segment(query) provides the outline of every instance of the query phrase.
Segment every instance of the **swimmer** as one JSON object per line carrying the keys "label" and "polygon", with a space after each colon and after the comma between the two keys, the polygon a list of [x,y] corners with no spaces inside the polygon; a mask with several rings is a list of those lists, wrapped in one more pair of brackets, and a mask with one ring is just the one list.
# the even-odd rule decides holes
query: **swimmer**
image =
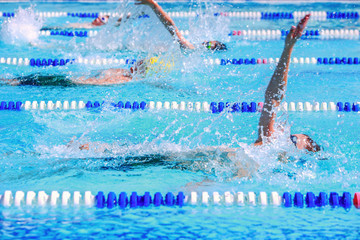
{"label": "swimmer", "polygon": [[[257,146],[261,145],[267,142],[271,142],[271,138],[275,130],[274,127],[276,115],[276,111],[285,95],[287,84],[288,73],[292,51],[295,44],[301,36],[304,29],[305,28],[310,17],[310,13],[302,19],[296,27],[292,26],[285,40],[285,46],[278,64],[267,88],[265,94],[265,100],[258,126],[258,138],[254,145]],[[289,136],[289,142],[293,143],[297,149],[304,149],[310,152],[316,152],[320,151],[320,146],[312,139],[308,135],[302,134],[293,134]]]}
{"label": "swimmer", "polygon": [[[41,30],[52,30],[71,29],[88,29],[97,28],[105,25],[108,23],[110,16],[108,15],[103,15],[105,16],[100,16],[95,19],[90,23],[73,23],[63,26],[53,26],[55,27],[50,26],[41,28]],[[119,27],[121,24],[123,20],[121,16],[117,21],[115,25],[115,27]],[[128,13],[126,19],[128,19],[131,17],[131,13]]]}
{"label": "swimmer", "polygon": [[122,84],[131,81],[137,77],[142,78],[146,73],[147,67],[145,61],[142,60],[134,64],[134,66],[129,69],[123,69],[117,68],[109,69],[98,72],[95,76],[91,77],[87,77],[83,76],[79,77],[71,77],[63,75],[45,75],[33,74],[25,76],[20,76],[16,78],[12,79],[1,79],[2,83],[9,85],[16,86],[23,86],[27,85],[38,86],[62,86],[89,85],[109,85]]}
{"label": "swimmer", "polygon": [[[160,6],[156,1],[152,0],[136,0],[136,5],[140,5],[141,4],[149,6],[154,12],[158,17],[161,22],[164,26],[180,45],[181,49],[195,49],[194,45],[191,43],[186,39],[184,37],[180,32],[176,26],[174,22],[170,17]],[[212,51],[221,50],[227,50],[226,45],[218,41],[203,41],[202,46],[209,50],[214,50]]]}

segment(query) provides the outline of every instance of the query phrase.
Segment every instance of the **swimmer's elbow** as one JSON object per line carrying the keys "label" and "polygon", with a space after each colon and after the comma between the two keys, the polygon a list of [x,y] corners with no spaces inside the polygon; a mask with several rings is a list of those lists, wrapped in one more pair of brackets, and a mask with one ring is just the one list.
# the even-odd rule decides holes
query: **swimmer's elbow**
{"label": "swimmer's elbow", "polygon": [[263,142],[262,143],[262,138],[259,138],[255,141],[254,146],[261,146]]}

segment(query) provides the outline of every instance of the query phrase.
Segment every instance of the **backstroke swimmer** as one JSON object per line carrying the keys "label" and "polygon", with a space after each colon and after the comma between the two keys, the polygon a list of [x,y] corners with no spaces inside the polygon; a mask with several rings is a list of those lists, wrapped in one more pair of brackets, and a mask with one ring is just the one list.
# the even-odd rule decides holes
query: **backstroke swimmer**
{"label": "backstroke swimmer", "polygon": [[20,76],[13,79],[1,79],[1,82],[5,84],[16,86],[32,85],[33,86],[63,86],[88,85],[107,85],[122,84],[133,80],[136,78],[143,78],[147,71],[149,61],[145,61],[141,60],[134,64],[134,66],[129,69],[114,68],[105,70],[99,72],[93,76],[89,77],[82,76],[78,77],[73,77],[65,75],[43,75],[33,74],[25,76]]}
{"label": "backstroke swimmer", "polygon": [[[259,120],[258,129],[258,139],[255,141],[254,146],[258,146],[272,142],[275,138],[273,135],[275,131],[276,112],[281,102],[285,95],[290,60],[293,48],[298,39],[300,38],[304,29],[305,28],[310,17],[310,13],[302,19],[296,27],[293,26],[290,31],[285,40],[285,45],[279,62],[269,83],[265,93],[265,100],[263,109]],[[227,160],[233,162],[238,170],[236,174],[239,177],[250,177],[252,172],[256,171],[259,166],[253,159],[246,159],[246,162],[241,162],[236,159],[238,152],[241,148],[211,147],[201,148],[185,152],[182,152],[178,155],[173,153],[166,157],[170,160],[173,159],[182,159],[186,158],[197,159],[201,159],[205,160],[210,157],[220,152],[220,157],[223,161]],[[297,149],[302,150],[308,153],[313,152],[317,152],[321,150],[320,146],[308,136],[304,134],[293,134],[289,136],[288,144],[293,144]],[[111,152],[112,145],[108,145],[103,143],[99,144],[100,145],[87,143],[79,146],[80,150],[89,150],[102,151],[107,151]]]}
{"label": "backstroke swimmer", "polygon": [[[276,116],[276,111],[285,95],[287,84],[288,73],[292,51],[296,42],[301,36],[304,29],[305,28],[310,17],[310,13],[302,19],[296,27],[293,26],[290,31],[285,40],[285,46],[278,64],[267,88],[265,94],[265,100],[258,126],[258,138],[254,145],[257,146],[261,145],[271,140],[271,137],[275,131],[274,127]],[[304,134],[294,134],[289,136],[291,141],[298,149],[305,149],[310,152],[316,152],[320,151],[320,146],[308,136]]]}
{"label": "backstroke swimmer", "polygon": [[[161,22],[164,26],[179,44],[182,49],[191,49],[189,50],[195,49],[195,46],[186,39],[181,33],[176,26],[174,22],[170,17],[161,7],[156,1],[152,0],[135,0],[135,4],[138,5],[145,5],[149,6],[158,17]],[[227,50],[227,49],[226,45],[218,41],[203,41],[202,46],[209,50],[217,51],[222,50]]]}
{"label": "backstroke swimmer", "polygon": [[[176,26],[174,22],[171,18],[161,7],[158,3],[152,0],[136,0],[136,5],[141,5],[141,4],[149,6],[154,12],[158,17],[161,22],[164,26],[169,32],[177,41],[182,49],[195,49],[194,45],[187,40],[181,33]],[[44,30],[60,29],[71,28],[80,28],[89,29],[99,27],[107,24],[109,19],[108,15],[100,16],[90,23],[75,23],[62,27],[48,27],[41,29]],[[202,44],[203,47],[210,50],[227,50],[226,45],[218,41],[204,41]],[[115,26],[118,27],[122,21],[122,17],[120,17],[117,22]],[[125,19],[129,19],[131,16],[130,12]],[[141,14],[144,15],[144,13]]]}
{"label": "backstroke swimmer", "polygon": [[[104,15],[98,17],[91,22],[83,23],[71,23],[64,26],[49,26],[41,28],[41,30],[52,30],[71,29],[91,29],[100,27],[105,25],[108,23],[110,16],[108,15]],[[119,17],[115,25],[115,27],[119,27],[121,24],[123,20],[123,17]],[[126,20],[130,18],[132,14],[128,13],[126,17]]]}

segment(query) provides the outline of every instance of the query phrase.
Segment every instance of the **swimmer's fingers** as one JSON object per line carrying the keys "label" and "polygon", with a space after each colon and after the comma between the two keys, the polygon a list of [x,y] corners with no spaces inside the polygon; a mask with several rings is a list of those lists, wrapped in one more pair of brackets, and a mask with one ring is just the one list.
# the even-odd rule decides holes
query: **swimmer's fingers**
{"label": "swimmer's fingers", "polygon": [[297,39],[301,37],[304,29],[305,29],[306,26],[310,18],[310,14],[307,14],[298,24],[296,28],[295,32],[293,36]]}
{"label": "swimmer's fingers", "polygon": [[89,143],[87,143],[82,145],[78,148],[81,150],[89,150]]}
{"label": "swimmer's fingers", "polygon": [[292,26],[288,35],[290,38],[294,38],[295,34],[296,28],[295,26]]}
{"label": "swimmer's fingers", "polygon": [[295,43],[297,39],[298,38],[294,38],[295,30],[296,32],[296,27],[294,26],[292,26],[290,30],[288,35],[286,36],[285,43],[286,46],[293,46]]}

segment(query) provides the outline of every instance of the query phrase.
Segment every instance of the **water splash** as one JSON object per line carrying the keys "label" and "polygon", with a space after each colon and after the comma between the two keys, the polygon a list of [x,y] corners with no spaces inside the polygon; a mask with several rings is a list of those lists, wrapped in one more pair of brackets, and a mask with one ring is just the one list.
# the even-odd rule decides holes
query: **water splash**
{"label": "water splash", "polygon": [[196,10],[197,17],[189,20],[189,31],[190,33],[188,37],[190,41],[198,45],[205,41],[219,41],[224,42],[229,41],[228,33],[230,32],[229,25],[230,27],[230,18],[215,16],[216,13],[219,12],[221,7],[215,4],[209,3],[205,3],[205,9],[200,8]]}
{"label": "water splash", "polygon": [[35,13],[33,7],[31,7],[24,9],[20,7],[15,13],[14,17],[6,19],[2,24],[0,34],[1,40],[9,44],[19,45],[24,44],[29,44],[27,43],[34,44],[38,40],[41,27],[42,27],[43,23],[42,19],[38,18]]}
{"label": "water splash", "polygon": [[[117,23],[119,19],[115,18],[110,19],[107,25],[101,29],[97,35],[87,40],[87,44],[89,48],[95,48],[104,51],[129,50],[138,52],[155,53],[167,51],[173,47],[173,40],[171,36],[159,21],[156,15],[146,6],[135,6],[127,1],[118,6],[118,12],[126,13],[130,11],[131,15],[128,19],[127,16],[123,16],[120,24]],[[141,17],[145,15],[151,16],[148,18]]]}

